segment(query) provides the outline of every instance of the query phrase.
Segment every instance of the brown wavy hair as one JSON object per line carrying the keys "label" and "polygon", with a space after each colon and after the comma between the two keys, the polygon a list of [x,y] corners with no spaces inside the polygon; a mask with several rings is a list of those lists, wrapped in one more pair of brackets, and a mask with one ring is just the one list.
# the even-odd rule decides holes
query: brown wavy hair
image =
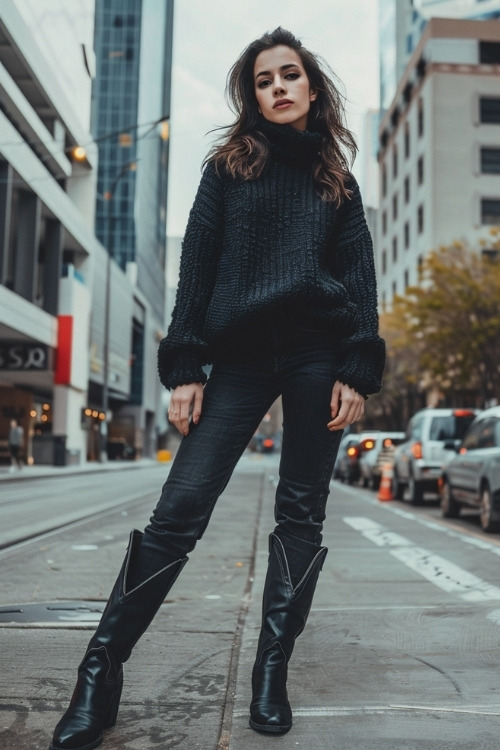
{"label": "brown wavy hair", "polygon": [[255,95],[254,72],[255,59],[263,51],[281,45],[291,48],[298,54],[309,80],[311,87],[317,94],[316,100],[311,102],[307,127],[324,135],[318,158],[313,165],[313,176],[318,193],[322,199],[340,205],[344,199],[350,197],[350,191],[346,186],[347,177],[357,152],[357,146],[353,135],[345,124],[345,114],[344,99],[334,82],[337,78],[325,61],[305,48],[291,32],[279,27],[248,45],[228,73],[226,88],[226,98],[236,117],[235,122],[226,128],[219,144],[214,146],[207,157],[207,161],[213,160],[217,168],[224,167],[232,176],[249,180],[256,179],[262,174],[269,156],[269,142],[258,130],[260,116]]}

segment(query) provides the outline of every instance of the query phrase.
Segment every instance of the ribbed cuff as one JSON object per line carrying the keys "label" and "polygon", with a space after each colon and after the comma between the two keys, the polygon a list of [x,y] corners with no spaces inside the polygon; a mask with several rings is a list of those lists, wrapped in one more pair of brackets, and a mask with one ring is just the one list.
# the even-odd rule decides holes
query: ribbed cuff
{"label": "ribbed cuff", "polygon": [[[193,351],[183,351],[178,353],[171,363],[164,363],[159,356],[159,372],[160,380],[167,389],[173,389],[179,385],[181,385],[198,382],[205,383],[207,379],[206,373],[202,370],[202,363],[199,354]],[[167,365],[171,364],[171,368]]]}
{"label": "ribbed cuff", "polygon": [[376,347],[366,345],[366,351],[361,351],[357,348],[346,352],[344,362],[337,370],[337,379],[344,383],[366,398],[370,394],[378,393],[381,389],[382,383],[382,375],[385,361],[385,357],[384,353],[385,349],[384,342],[380,339]]}

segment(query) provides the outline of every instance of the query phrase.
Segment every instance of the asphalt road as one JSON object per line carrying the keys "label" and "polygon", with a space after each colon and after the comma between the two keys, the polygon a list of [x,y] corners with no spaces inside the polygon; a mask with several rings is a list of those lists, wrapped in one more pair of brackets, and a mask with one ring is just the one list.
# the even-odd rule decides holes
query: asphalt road
{"label": "asphalt road", "polygon": [[[217,506],[210,526],[164,606],[126,666],[126,684],[117,726],[107,734],[103,747],[112,750],[194,750],[260,750],[279,743],[280,749],[392,750],[497,750],[500,715],[500,626],[499,535],[484,535],[473,517],[446,522],[433,503],[415,509],[404,503],[380,503],[370,491],[333,484],[324,542],[329,550],[306,631],[298,641],[290,667],[289,693],[294,711],[294,728],[283,738],[267,738],[247,728],[250,676],[259,629],[260,599],[267,561],[267,535],[273,524],[272,513],[277,462],[271,458],[245,458]],[[163,479],[164,467],[111,474],[13,483],[0,502],[2,540],[18,538],[54,526],[54,513],[71,525],[1,552],[0,607],[32,603],[23,622],[4,621],[0,631],[0,747],[6,750],[46,750],[51,731],[72,690],[75,669],[121,561],[129,528],[144,526]],[[86,603],[97,612],[53,611],[52,622],[37,622],[47,602]],[[85,522],[82,517],[91,508],[102,514]]]}

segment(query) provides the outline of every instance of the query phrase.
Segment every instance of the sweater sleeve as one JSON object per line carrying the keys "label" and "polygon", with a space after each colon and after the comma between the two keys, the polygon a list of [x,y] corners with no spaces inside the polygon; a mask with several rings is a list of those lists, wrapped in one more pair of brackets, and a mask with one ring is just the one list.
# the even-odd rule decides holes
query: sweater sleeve
{"label": "sweater sleeve", "polygon": [[352,191],[351,198],[342,205],[333,256],[332,271],[334,277],[344,285],[352,302],[356,305],[358,312],[358,323],[356,331],[342,342],[342,361],[337,378],[365,396],[380,391],[382,375],[385,363],[385,342],[378,334],[377,294],[372,239],[367,225],[359,189],[356,180],[351,176],[349,187]]}
{"label": "sweater sleeve", "polygon": [[160,380],[166,388],[174,388],[178,385],[207,380],[201,366],[207,362],[207,342],[204,336],[205,319],[216,276],[221,241],[223,204],[223,185],[213,163],[209,162],[205,168],[189,218],[182,246],[179,281],[174,309],[166,337],[160,342],[158,352],[158,368]]}

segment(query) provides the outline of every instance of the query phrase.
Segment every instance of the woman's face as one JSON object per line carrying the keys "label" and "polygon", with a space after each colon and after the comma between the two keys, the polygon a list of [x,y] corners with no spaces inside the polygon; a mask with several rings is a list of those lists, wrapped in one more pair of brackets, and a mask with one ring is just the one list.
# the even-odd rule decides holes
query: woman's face
{"label": "woman's face", "polygon": [[298,130],[306,130],[310,103],[317,98],[317,93],[311,89],[308,77],[297,52],[287,46],[280,45],[260,53],[255,60],[254,71],[255,93],[260,113],[269,121],[279,124],[288,124]]}

